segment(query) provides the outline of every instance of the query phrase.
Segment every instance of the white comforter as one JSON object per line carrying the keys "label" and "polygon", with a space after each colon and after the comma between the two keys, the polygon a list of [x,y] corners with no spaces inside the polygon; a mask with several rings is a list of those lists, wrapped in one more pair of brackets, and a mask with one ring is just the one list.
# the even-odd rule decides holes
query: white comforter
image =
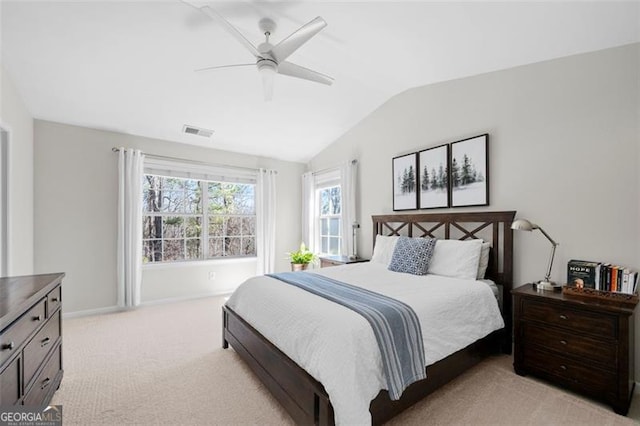
{"label": "white comforter", "polygon": [[[250,279],[241,285],[226,304],[323,385],[331,400],[337,424],[371,424],[369,405],[381,390],[386,388],[386,381],[383,375],[381,356],[371,327],[363,317],[347,308],[272,278],[261,276]],[[416,311],[421,323],[427,366],[440,360],[504,326],[494,294],[486,283],[442,277],[433,275],[417,276],[388,271],[385,265],[374,263],[360,263],[336,267],[319,269],[313,272],[374,291],[407,303]]]}

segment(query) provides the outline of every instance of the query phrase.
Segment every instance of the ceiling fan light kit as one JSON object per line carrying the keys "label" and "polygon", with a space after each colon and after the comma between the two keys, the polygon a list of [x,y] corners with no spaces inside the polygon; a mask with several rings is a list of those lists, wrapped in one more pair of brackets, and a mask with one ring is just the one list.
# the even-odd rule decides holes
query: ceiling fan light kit
{"label": "ceiling fan light kit", "polygon": [[273,91],[275,75],[277,72],[277,65],[274,61],[266,59],[262,59],[257,62],[257,67],[260,73],[262,78],[264,97],[265,101],[271,101],[273,97]]}
{"label": "ceiling fan light kit", "polygon": [[[244,46],[256,59],[255,65],[262,77],[264,94],[264,100],[272,100],[275,74],[280,74],[329,85],[333,84],[333,78],[323,74],[286,61],[288,57],[315,35],[328,25],[321,17],[317,17],[294,32],[274,46],[269,39],[277,24],[271,18],[264,18],[259,21],[258,25],[265,37],[265,41],[256,48],[243,34],[213,9],[208,6],[202,6],[199,10],[222,24],[223,28]],[[199,69],[195,71],[203,71],[224,68],[246,66],[254,64],[238,64],[232,65],[213,66]]]}

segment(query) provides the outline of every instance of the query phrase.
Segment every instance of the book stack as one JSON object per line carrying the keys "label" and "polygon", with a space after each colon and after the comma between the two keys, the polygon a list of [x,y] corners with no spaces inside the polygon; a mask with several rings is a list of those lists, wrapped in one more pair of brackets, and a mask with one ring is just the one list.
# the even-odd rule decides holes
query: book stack
{"label": "book stack", "polygon": [[591,288],[597,290],[623,293],[628,294],[635,294],[637,290],[638,279],[638,273],[622,266],[606,263],[578,260],[569,260],[568,267],[567,282],[569,286],[581,288]]}

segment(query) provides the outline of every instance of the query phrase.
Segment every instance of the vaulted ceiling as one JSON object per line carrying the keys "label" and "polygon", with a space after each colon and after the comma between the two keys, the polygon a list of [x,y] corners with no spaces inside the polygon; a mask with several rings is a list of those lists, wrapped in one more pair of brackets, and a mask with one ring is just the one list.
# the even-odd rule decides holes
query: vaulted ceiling
{"label": "vaulted ceiling", "polygon": [[[302,1],[191,2],[213,7],[256,45],[264,40],[257,23],[262,17],[271,17],[278,25],[270,40],[276,43],[316,16],[322,16],[329,25],[296,52],[288,60],[336,78],[331,87],[277,74],[273,102],[264,102],[259,74],[253,66],[194,73],[195,69],[209,66],[254,62],[253,58],[222,26],[181,1],[4,1],[0,2],[2,66],[8,72],[35,118],[295,161],[305,161],[330,144],[391,97],[410,88],[521,65],[640,41],[640,2],[408,2],[352,1],[348,2]],[[182,133],[184,124],[215,130],[211,139]]]}

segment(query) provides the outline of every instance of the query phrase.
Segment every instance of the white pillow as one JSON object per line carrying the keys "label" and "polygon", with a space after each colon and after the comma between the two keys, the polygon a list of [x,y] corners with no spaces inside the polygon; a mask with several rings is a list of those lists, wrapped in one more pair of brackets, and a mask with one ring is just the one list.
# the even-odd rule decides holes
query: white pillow
{"label": "white pillow", "polygon": [[479,262],[477,277],[478,280],[484,279],[488,265],[491,246],[491,244],[483,241],[481,248],[481,252]]}
{"label": "white pillow", "polygon": [[394,251],[396,243],[399,237],[397,236],[391,236],[377,235],[376,237],[374,249],[372,257],[370,262],[380,263],[386,266],[390,264]]}
{"label": "white pillow", "polygon": [[481,250],[483,241],[479,239],[475,239],[466,241],[458,240],[442,240],[440,239],[436,241],[434,252],[429,265],[428,273],[455,278],[476,280],[478,273]]}

